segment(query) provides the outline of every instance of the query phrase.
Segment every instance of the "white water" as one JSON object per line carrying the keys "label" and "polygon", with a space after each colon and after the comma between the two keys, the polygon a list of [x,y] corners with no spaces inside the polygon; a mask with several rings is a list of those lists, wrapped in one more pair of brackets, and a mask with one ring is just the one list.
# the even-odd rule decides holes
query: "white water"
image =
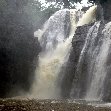
{"label": "white water", "polygon": [[88,11],[87,9],[87,11],[80,20],[78,24],[78,26],[82,26],[82,25],[91,23],[92,22],[96,21],[96,14],[97,6],[96,5],[91,7],[90,7]]}
{"label": "white water", "polygon": [[[39,66],[37,67],[36,78],[33,89],[33,95],[37,97],[38,98],[59,98],[59,88],[57,86],[57,80],[60,69],[61,66],[67,61],[71,45],[71,41],[72,37],[70,36],[69,38],[65,38],[64,32],[64,28],[65,22],[64,24],[65,16],[68,10],[62,10],[57,12],[56,12],[48,21],[46,25],[48,30],[47,43],[45,49],[45,51],[41,52],[40,56],[39,57]],[[75,17],[75,11],[72,13],[74,14],[73,19],[75,21],[72,21],[74,25],[71,27],[76,28]],[[53,42],[54,39],[56,39],[57,43],[55,48],[52,46],[54,45]],[[71,32],[72,35],[75,35],[73,34],[75,33]],[[51,24],[53,26],[48,26]],[[53,24],[50,23],[52,22]]]}
{"label": "white water", "polygon": [[[59,98],[60,96],[60,90],[58,85],[57,84],[58,75],[60,71],[62,65],[66,63],[68,59],[70,50],[71,48],[71,42],[76,29],[77,23],[77,19],[76,21],[77,16],[75,12],[77,11],[73,10],[68,10],[64,9],[66,10],[61,10],[57,12],[49,18],[49,19],[42,30],[39,30],[40,34],[35,36],[39,36],[39,40],[41,44],[42,47],[44,44],[45,43],[45,49],[40,53],[39,58],[39,62],[38,66],[36,70],[36,75],[34,83],[32,89],[31,96],[35,98],[44,99]],[[64,27],[65,23],[64,22],[67,11],[71,12],[70,13],[70,18],[71,28],[69,37],[66,37],[65,39],[64,31]],[[89,23],[93,21],[94,21],[95,17],[94,17],[91,19],[89,19],[95,11],[96,7],[94,5],[94,8],[90,8],[86,13],[89,13],[84,15],[85,16],[90,16],[88,17],[83,17],[88,19],[84,22],[81,18],[80,21],[78,22],[80,27],[81,24],[82,25]],[[45,34],[47,36],[42,36]],[[44,39],[46,39],[46,40],[44,43]],[[56,40],[56,45],[55,43]]]}
{"label": "white water", "polygon": [[111,37],[110,39],[111,35],[111,22],[107,24],[106,23],[105,29],[104,27],[103,34],[104,36],[102,45],[100,49],[99,53],[96,58],[93,72],[93,76],[91,84],[86,96],[86,99],[91,100],[101,100],[101,99],[103,95],[104,86],[105,78],[107,74],[107,68],[106,63],[108,56],[109,49],[111,44]]}
{"label": "white water", "polygon": [[[86,59],[85,57],[87,51],[88,55],[95,56],[97,55],[95,55],[92,53],[91,53],[93,49],[93,47],[96,47],[94,45],[95,39],[97,35],[98,30],[100,25],[100,22],[95,22],[94,24],[89,30],[87,34],[87,35],[83,48],[82,48],[78,62],[76,71],[80,73],[81,76],[83,73],[83,71],[81,65],[83,65],[84,57],[86,60],[87,58]],[[73,98],[73,94],[74,96],[76,94],[76,98],[79,98],[81,96],[82,98],[81,92],[80,91],[82,87],[80,86],[76,88],[73,86],[75,85],[74,82],[70,93],[70,97]],[[90,76],[91,74],[91,70],[92,72],[93,65],[91,65],[91,67],[90,66],[87,68],[90,68],[90,71],[88,72]],[[88,59],[88,61],[90,64],[93,64],[89,62],[94,62],[93,60],[91,61]],[[86,85],[89,84],[89,82],[88,84],[86,80]],[[87,77],[88,75],[86,71],[85,74],[87,74]],[[90,48],[89,46],[90,43]],[[89,51],[88,49],[89,47]],[[85,67],[84,65],[83,67]],[[83,79],[82,77],[81,79]],[[76,89],[76,92],[75,91]]]}

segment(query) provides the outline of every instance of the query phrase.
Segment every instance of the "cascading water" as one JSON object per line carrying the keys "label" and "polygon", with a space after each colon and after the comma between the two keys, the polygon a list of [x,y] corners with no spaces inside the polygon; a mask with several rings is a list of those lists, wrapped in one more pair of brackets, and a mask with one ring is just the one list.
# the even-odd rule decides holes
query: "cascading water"
{"label": "cascading water", "polygon": [[[96,23],[89,29],[85,42],[85,43],[81,52],[78,63],[77,68],[76,74],[79,75],[80,75],[77,81],[75,82],[74,80],[73,86],[71,92],[71,97],[79,99],[84,99],[90,101],[101,101],[104,97],[104,88],[106,79],[108,72],[108,68],[109,66],[107,65],[109,53],[110,51],[109,52],[111,45],[111,22],[107,24],[103,30],[101,35],[98,35],[98,33],[100,26],[101,22],[99,20],[98,22],[94,22]],[[84,66],[84,61],[85,63],[86,66]],[[85,81],[83,80],[84,78],[85,80]],[[83,81],[85,82],[80,82]]]}
{"label": "cascading water", "polygon": [[[101,22],[95,22],[95,23],[89,30],[87,35],[86,40],[80,55],[77,67],[76,74],[76,75],[80,75],[80,79],[79,77],[78,80],[75,84],[75,82],[73,82],[73,86],[70,94],[72,98],[75,94],[76,96],[76,98],[81,99],[84,97],[84,91],[82,90],[85,90],[87,86],[87,84],[89,84],[86,80],[87,76],[90,76],[93,70],[93,65],[92,63],[96,62],[94,61],[94,57],[96,57],[97,49],[95,49],[94,53],[90,53],[94,50],[95,46],[95,44],[98,31],[98,30],[100,23]],[[87,62],[85,61],[84,60],[88,59],[87,61],[88,61],[88,68],[87,66],[88,71],[86,70],[85,72],[83,68],[84,66],[84,62]],[[81,79],[86,79],[84,82],[80,82],[83,80]],[[85,77],[85,78],[82,76],[83,74]],[[89,81],[90,83],[90,78]],[[99,48],[98,46],[97,48]]]}
{"label": "cascading water", "polygon": [[[67,62],[70,52],[71,47],[72,43],[71,45],[72,38],[75,32],[77,24],[77,20],[78,16],[75,10],[71,10],[65,9],[57,12],[49,18],[49,19],[44,26],[43,30],[39,30],[38,35],[35,36],[39,36],[38,38],[42,47],[42,51],[39,56],[39,63],[36,71],[36,75],[34,83],[32,89],[32,97],[36,97],[41,99],[58,98],[60,97],[60,88],[57,84],[58,80],[57,80],[59,73],[61,69],[61,66]],[[95,20],[95,16],[91,17],[93,19],[90,19],[86,16],[90,16],[94,15],[96,7],[97,6],[93,6],[93,7],[89,9],[83,17],[83,19],[81,18],[79,22],[78,21],[78,26],[80,26],[91,22]],[[88,20],[84,21],[83,21],[84,18]],[[65,19],[68,18],[69,16],[69,19]]]}
{"label": "cascading water", "polygon": [[[92,76],[92,80],[89,88],[88,89],[86,97],[86,99],[91,100],[101,100],[103,96],[104,86],[105,79],[107,75],[107,63],[106,65],[107,60],[110,47],[111,43],[110,32],[111,34],[111,23],[108,23],[105,27],[102,33],[103,33],[102,44],[99,50],[99,52],[100,53],[96,54],[97,55],[95,59],[95,63],[93,62],[94,63],[90,65],[93,67]],[[95,56],[95,54],[93,50],[91,53],[93,53]]]}
{"label": "cascading water", "polygon": [[[58,98],[59,96],[59,89],[57,86],[57,79],[60,69],[61,66],[67,61],[71,45],[71,42],[72,36],[69,36],[69,38],[67,38],[65,32],[65,27],[66,29],[70,28],[69,23],[70,25],[70,20],[67,26],[64,21],[67,13],[70,13],[70,10],[68,10],[64,9],[66,10],[61,10],[57,12],[52,16],[49,19],[45,25],[45,29],[42,30],[44,31],[42,35],[42,36],[39,41],[40,41],[41,45],[43,48],[43,50],[39,56],[39,64],[37,68],[35,81],[33,88],[33,95],[37,97],[38,98]],[[74,28],[76,28],[76,19],[75,12],[73,9],[73,29],[74,30],[75,30]],[[73,36],[74,32],[73,30],[72,33],[71,31],[70,35],[72,34]]]}
{"label": "cascading water", "polygon": [[88,24],[95,21],[96,19],[96,14],[97,6],[96,5],[91,7],[90,6],[89,10],[87,10],[85,14],[84,14],[82,18],[81,17],[78,23],[77,26],[81,26],[87,24]]}

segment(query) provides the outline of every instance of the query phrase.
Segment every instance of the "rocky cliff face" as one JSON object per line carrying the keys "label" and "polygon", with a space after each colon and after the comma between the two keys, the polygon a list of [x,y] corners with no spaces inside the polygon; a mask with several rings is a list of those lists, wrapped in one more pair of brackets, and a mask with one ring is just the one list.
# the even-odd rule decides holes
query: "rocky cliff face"
{"label": "rocky cliff face", "polygon": [[[72,43],[72,51],[71,49],[69,60],[67,64],[64,69],[63,73],[64,75],[61,87],[62,89],[61,94],[63,97],[64,98],[68,98],[70,96],[77,98],[81,98],[76,91],[77,88],[80,87],[81,87],[81,96],[84,96],[86,92],[86,85],[85,85],[87,77],[85,76],[87,76],[86,72],[87,68],[87,63],[88,61],[86,57],[86,61],[84,61],[82,66],[85,66],[83,67],[82,68],[82,73],[83,71],[82,75],[76,72],[77,66],[81,51],[83,47],[89,28],[94,24],[89,24],[91,25],[85,25],[77,28],[77,29],[73,38]],[[107,1],[102,0],[98,1],[99,0],[95,1],[98,3],[99,2],[102,6],[102,7],[100,6],[98,7],[97,14],[97,20],[103,20],[104,18],[105,22],[106,23],[102,22],[101,23],[98,33],[98,38],[101,38],[102,34],[102,31],[104,27],[107,22],[111,21],[111,0],[105,0]],[[110,91],[111,87],[111,83],[110,80],[108,80],[105,85],[104,95],[103,96],[103,100],[108,101],[110,101],[111,99],[111,89]],[[70,94],[72,86],[73,84],[77,84],[73,86],[74,87],[74,91],[73,95]],[[108,75],[106,79],[110,78],[110,72],[109,70]],[[103,7],[103,12],[102,13],[102,9]],[[108,63],[110,64],[109,61]],[[110,54],[109,55],[110,57]]]}
{"label": "rocky cliff face", "polygon": [[105,20],[107,21],[111,21],[111,0],[91,0],[89,1],[93,1],[97,4],[101,4],[103,8],[103,15]]}
{"label": "rocky cliff face", "polygon": [[[16,7],[19,5],[15,4],[17,5],[10,6],[10,2],[9,0],[9,4],[6,5],[5,9],[2,10],[0,14],[0,97],[5,97],[17,95],[17,94],[21,92],[18,91],[27,91],[29,90],[34,77],[34,72],[37,60],[37,57],[40,50],[40,46],[37,38],[34,38],[33,29],[32,25],[31,25],[27,15],[21,10],[18,9],[22,7]],[[16,0],[15,2],[12,3],[16,3]],[[11,94],[10,92],[11,90]]]}
{"label": "rocky cliff face", "polygon": [[111,0],[107,0],[102,6],[103,7],[104,19],[107,21],[111,21]]}
{"label": "rocky cliff face", "polygon": [[[73,38],[72,43],[72,49],[70,54],[69,59],[67,64],[63,70],[64,72],[63,71],[64,76],[62,80],[63,80],[62,83],[61,87],[62,91],[61,96],[62,94],[63,98],[69,98],[73,82],[73,81],[77,81],[78,79],[78,75],[75,75],[76,71],[79,58],[80,54],[84,44],[85,40],[86,37],[89,29],[92,25],[91,23],[90,25],[86,25],[78,27]],[[84,81],[80,81],[83,82],[84,84]],[[82,78],[82,77],[80,74],[81,78]],[[83,78],[82,80],[84,80]]]}
{"label": "rocky cliff face", "polygon": [[[63,73],[64,75],[61,87],[62,88],[61,95],[64,97],[62,98],[67,98],[71,97],[77,99],[83,98],[86,94],[87,88],[88,70],[89,61],[87,54],[86,55],[85,55],[80,67],[80,70],[77,70],[77,68],[81,52],[83,48],[89,28],[93,25],[93,23],[91,24],[78,27],[73,38],[72,43],[72,49],[70,55],[69,60],[67,64],[63,70],[64,70]],[[111,76],[110,74],[111,70],[108,69],[108,72],[106,77],[105,80],[106,81],[103,87],[104,87],[104,90],[102,99],[105,101],[111,101],[111,79],[110,81]],[[97,35],[97,41],[96,39],[95,48],[99,41],[103,40],[101,39],[103,35],[102,36],[102,32],[104,28],[106,23],[102,22],[101,22]],[[107,62],[107,66],[110,67],[111,62],[110,57],[110,50],[109,53]],[[80,89],[79,92],[78,94],[78,89]],[[85,52],[87,53],[87,51]],[[72,92],[74,93],[71,93]]]}

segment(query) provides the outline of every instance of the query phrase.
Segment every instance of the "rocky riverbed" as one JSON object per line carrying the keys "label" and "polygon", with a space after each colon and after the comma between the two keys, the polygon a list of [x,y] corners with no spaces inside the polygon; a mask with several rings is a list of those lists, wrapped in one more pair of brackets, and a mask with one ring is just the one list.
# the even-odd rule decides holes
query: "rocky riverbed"
{"label": "rocky riverbed", "polygon": [[111,107],[99,107],[92,105],[84,104],[72,101],[73,100],[44,100],[28,99],[21,99],[23,100],[19,99],[0,99],[0,111],[111,111]]}

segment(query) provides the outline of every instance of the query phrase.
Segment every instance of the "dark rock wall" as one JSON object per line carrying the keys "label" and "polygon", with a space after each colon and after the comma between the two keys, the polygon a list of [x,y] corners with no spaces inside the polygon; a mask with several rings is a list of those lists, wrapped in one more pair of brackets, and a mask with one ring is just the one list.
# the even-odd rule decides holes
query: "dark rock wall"
{"label": "dark rock wall", "polygon": [[[77,29],[72,41],[72,49],[70,55],[69,60],[67,64],[63,70],[63,74],[64,74],[62,81],[61,89],[61,94],[63,98],[70,98],[80,99],[84,98],[88,89],[87,85],[88,81],[88,71],[87,73],[89,62],[87,61],[91,61],[87,58],[89,58],[86,53],[85,57],[86,58],[84,58],[79,71],[77,69],[79,58],[84,45],[87,34],[89,29],[93,24],[89,24],[91,25],[85,25],[77,28]],[[105,79],[105,82],[103,87],[103,91],[102,100],[107,101],[111,101],[111,52],[109,49],[109,52],[107,60],[107,75]],[[99,43],[101,48],[101,43],[104,36],[103,36],[102,32],[104,28],[107,21],[105,22],[101,22],[98,32],[96,39],[97,37],[97,39],[95,43],[95,48]],[[87,51],[86,52],[87,54]],[[78,90],[79,89],[81,90]]]}
{"label": "dark rock wall", "polygon": [[111,21],[111,0],[107,0],[107,2],[106,2],[102,5],[103,7],[104,15],[104,19],[107,21]]}
{"label": "dark rock wall", "polygon": [[[79,57],[85,41],[85,39],[87,35],[87,33],[89,29],[92,25],[86,25],[84,26],[78,27],[72,41],[72,51],[71,49],[69,60],[67,64],[64,69],[63,73],[64,75],[62,81],[61,90],[62,88],[61,94],[63,97],[64,98],[68,98],[70,96],[74,96],[72,97],[78,98],[79,96],[77,92],[76,91],[76,86],[75,89],[75,93],[72,95],[70,95],[71,90],[72,86],[72,83],[75,83],[78,89],[79,86],[78,85],[82,84],[82,86],[84,90],[82,90],[83,94],[81,95],[86,95],[84,94],[86,90],[85,85],[85,75],[82,75],[84,76],[78,74],[78,73],[76,74],[77,65],[78,63]],[[90,0],[96,2],[97,4],[102,4],[101,5],[99,5],[97,11],[96,15],[97,20],[103,20],[104,18],[105,22],[104,24],[102,21],[101,23],[98,34],[98,38],[100,37],[101,39],[102,33],[102,29],[103,29],[105,24],[106,23],[110,21],[111,21],[111,0]],[[104,91],[103,100],[108,101],[110,101],[111,93],[110,87],[111,85],[110,79],[107,81],[108,78],[110,78],[110,71],[111,73],[110,69],[108,72],[108,76],[106,78],[105,88]],[[84,61],[84,65],[83,70],[82,68],[83,74],[87,69],[87,61],[88,60]],[[108,62],[110,67],[109,59],[108,59],[109,61]],[[79,83],[81,84],[76,84]],[[110,56],[110,52],[109,55]],[[102,5],[102,8],[101,6]],[[108,57],[109,58],[111,57]]]}
{"label": "dark rock wall", "polygon": [[[88,41],[87,48],[86,46],[86,51],[83,52],[82,58],[79,64],[79,61],[77,64],[78,68],[76,69],[75,76],[73,82],[73,86],[72,90],[71,97],[75,98],[84,99],[85,95],[86,96],[88,88],[89,88],[90,81],[92,80],[92,76],[91,78],[92,72],[89,70],[91,70],[90,67],[92,59],[94,60],[97,55],[96,56],[96,52],[94,56],[91,52],[92,55],[90,55],[90,51],[92,50],[93,52],[96,48],[97,46],[98,48],[101,47],[101,41],[103,36],[102,35],[102,31],[104,27],[104,23],[103,25],[102,21],[98,31],[97,36],[94,41],[92,39],[93,37],[93,33],[96,28],[96,25],[95,27],[90,34],[90,39]],[[80,37],[84,35],[80,34]],[[92,44],[92,40],[93,42],[94,46]],[[86,38],[85,42],[87,40]],[[79,56],[80,58],[80,55]]]}
{"label": "dark rock wall", "polygon": [[61,94],[63,97],[64,98],[69,98],[72,86],[73,81],[76,81],[78,79],[75,74],[76,72],[78,62],[80,54],[84,44],[85,40],[86,37],[89,29],[92,25],[91,23],[90,25],[86,25],[78,27],[73,38],[72,43],[72,48],[69,58],[68,62],[63,71],[64,76],[62,80],[61,90]]}
{"label": "dark rock wall", "polygon": [[[0,14],[0,97],[4,97],[13,96],[19,94],[20,91],[28,91],[33,81],[34,75],[34,71],[36,66],[37,58],[38,54],[40,50],[40,46],[37,38],[34,38],[32,23],[31,25],[29,20],[27,14],[22,11],[21,6],[20,8],[18,3],[18,6],[16,0],[12,2],[15,4],[12,6],[14,7],[10,6],[10,0],[7,4],[5,8],[5,9],[2,10]],[[11,90],[11,94],[10,92]]]}
{"label": "dark rock wall", "polygon": [[88,0],[90,1],[94,1],[97,5],[100,4],[102,5],[103,9],[103,15],[105,20],[107,21],[111,21],[111,0]]}

